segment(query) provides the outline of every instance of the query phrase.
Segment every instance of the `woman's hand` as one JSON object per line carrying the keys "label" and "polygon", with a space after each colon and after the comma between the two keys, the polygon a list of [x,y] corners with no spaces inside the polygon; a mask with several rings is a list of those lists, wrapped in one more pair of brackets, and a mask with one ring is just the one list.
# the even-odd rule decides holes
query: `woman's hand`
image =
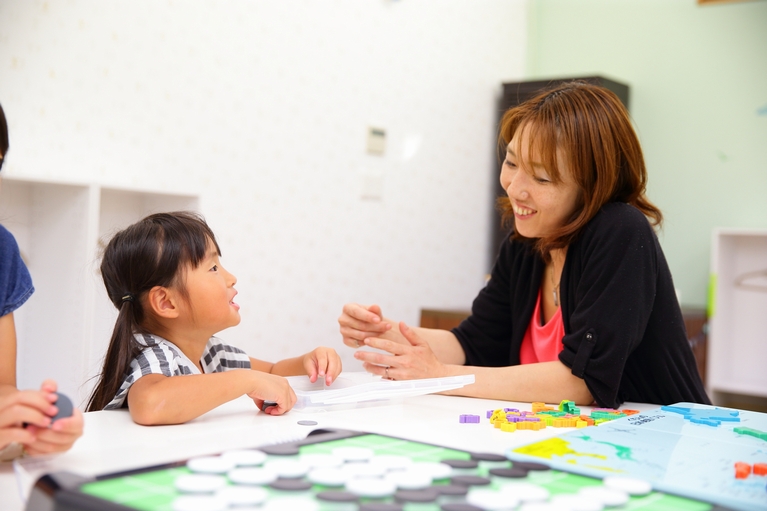
{"label": "woman's hand", "polygon": [[363,361],[364,368],[369,372],[394,380],[403,380],[440,377],[447,375],[447,367],[441,363],[426,341],[420,338],[418,334],[403,322],[399,322],[399,329],[403,337],[407,341],[407,345],[400,342],[374,337],[365,338],[362,344],[391,353],[391,355],[362,351],[357,351],[354,355],[357,359]]}
{"label": "woman's hand", "polygon": [[[30,454],[49,454],[68,450],[83,433],[83,414],[75,407],[71,416],[59,419],[54,422],[48,427],[37,424],[31,423],[26,427],[35,437],[35,441],[28,443],[24,443],[26,452]],[[46,380],[41,384],[40,393],[46,395],[47,400],[56,400],[57,383],[52,380]],[[50,409],[48,415],[54,416],[59,410],[55,407]]]}
{"label": "woman's hand", "polygon": [[334,349],[326,347],[319,347],[303,356],[302,363],[307,375],[312,383],[316,382],[319,377],[324,377],[326,385],[330,385],[340,373],[342,369],[342,365],[340,357]]}
{"label": "woman's hand", "polygon": [[[392,324],[384,319],[381,312],[381,308],[377,305],[366,306],[354,303],[349,303],[344,305],[342,314],[338,319],[344,344],[353,348],[357,348],[363,346],[365,338],[376,337],[383,337],[386,333],[392,329]],[[392,334],[398,335],[394,331]]]}
{"label": "woman's hand", "polygon": [[[56,399],[56,395],[40,391],[21,391],[15,390],[0,397],[0,449],[13,442],[29,445],[34,443],[37,438],[36,434],[39,429],[46,428],[51,424],[50,416],[54,416],[57,410],[53,403]],[[27,428],[22,427],[24,423],[29,424]]]}
{"label": "woman's hand", "polygon": [[83,416],[79,409],[75,408],[71,417],[63,418],[55,421],[50,428],[44,428],[29,425],[26,429],[30,429],[36,437],[36,440],[30,443],[25,443],[26,451],[29,454],[49,454],[68,450],[83,433]]}
{"label": "woman's hand", "polygon": [[[246,395],[254,400],[259,409],[263,409],[264,412],[271,415],[282,415],[291,409],[295,404],[297,397],[285,378],[281,376],[255,371],[250,371],[255,379],[254,389]],[[276,405],[263,408],[264,401],[276,403]]]}

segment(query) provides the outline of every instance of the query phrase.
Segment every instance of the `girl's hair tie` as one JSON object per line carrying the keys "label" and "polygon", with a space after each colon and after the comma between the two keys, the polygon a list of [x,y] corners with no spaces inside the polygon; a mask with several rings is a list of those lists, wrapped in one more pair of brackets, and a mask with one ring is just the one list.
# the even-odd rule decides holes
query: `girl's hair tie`
{"label": "girl's hair tie", "polygon": [[128,302],[134,303],[135,297],[132,293],[125,293],[122,297],[121,299],[121,303]]}

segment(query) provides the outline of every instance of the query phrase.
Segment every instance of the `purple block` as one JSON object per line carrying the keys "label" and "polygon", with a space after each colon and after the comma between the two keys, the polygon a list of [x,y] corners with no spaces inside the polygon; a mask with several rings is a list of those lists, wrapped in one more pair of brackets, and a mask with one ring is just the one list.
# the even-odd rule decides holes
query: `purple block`
{"label": "purple block", "polygon": [[494,410],[488,410],[486,413],[486,418],[490,419],[492,416],[494,412]]}

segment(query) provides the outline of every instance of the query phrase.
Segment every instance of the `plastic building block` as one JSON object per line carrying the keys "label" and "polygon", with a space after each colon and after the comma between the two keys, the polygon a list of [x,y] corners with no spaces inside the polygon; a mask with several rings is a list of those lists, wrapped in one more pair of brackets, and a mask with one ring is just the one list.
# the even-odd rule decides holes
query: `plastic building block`
{"label": "plastic building block", "polygon": [[763,476],[767,476],[767,463],[755,463],[753,466],[753,473],[754,475]]}
{"label": "plastic building block", "polygon": [[767,432],[745,427],[736,427],[732,430],[738,434],[752,436],[759,439],[767,441]]}
{"label": "plastic building block", "polygon": [[505,424],[501,424],[500,427],[501,431],[508,432],[513,432],[517,430],[517,426],[516,423],[507,423]]}
{"label": "plastic building block", "polygon": [[459,418],[459,423],[479,423],[480,421],[480,416],[478,415],[473,415],[467,414],[465,415],[460,415]]}
{"label": "plastic building block", "polygon": [[748,463],[740,462],[736,462],[734,466],[735,470],[735,479],[746,479],[751,473],[751,467]]}

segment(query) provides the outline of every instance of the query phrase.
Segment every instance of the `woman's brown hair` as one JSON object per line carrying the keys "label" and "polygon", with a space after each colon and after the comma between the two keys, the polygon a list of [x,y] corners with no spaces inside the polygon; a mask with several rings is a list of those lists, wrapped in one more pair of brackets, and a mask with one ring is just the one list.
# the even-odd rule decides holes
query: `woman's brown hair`
{"label": "woman's brown hair", "polygon": [[[579,81],[566,83],[545,91],[522,104],[507,110],[501,120],[499,143],[504,149],[522,129],[529,129],[530,151],[546,169],[553,183],[560,183],[562,179],[557,163],[557,150],[560,150],[579,190],[578,207],[566,224],[547,237],[531,240],[539,252],[547,259],[550,250],[567,246],[576,239],[583,228],[597,213],[608,202],[623,202],[636,207],[657,227],[662,223],[662,213],[645,196],[647,173],[641,148],[627,111],[616,95],[605,88]],[[508,196],[497,199],[504,225],[514,227],[514,216]],[[512,236],[517,239],[526,239],[515,232]],[[533,169],[526,161],[525,168]]]}

